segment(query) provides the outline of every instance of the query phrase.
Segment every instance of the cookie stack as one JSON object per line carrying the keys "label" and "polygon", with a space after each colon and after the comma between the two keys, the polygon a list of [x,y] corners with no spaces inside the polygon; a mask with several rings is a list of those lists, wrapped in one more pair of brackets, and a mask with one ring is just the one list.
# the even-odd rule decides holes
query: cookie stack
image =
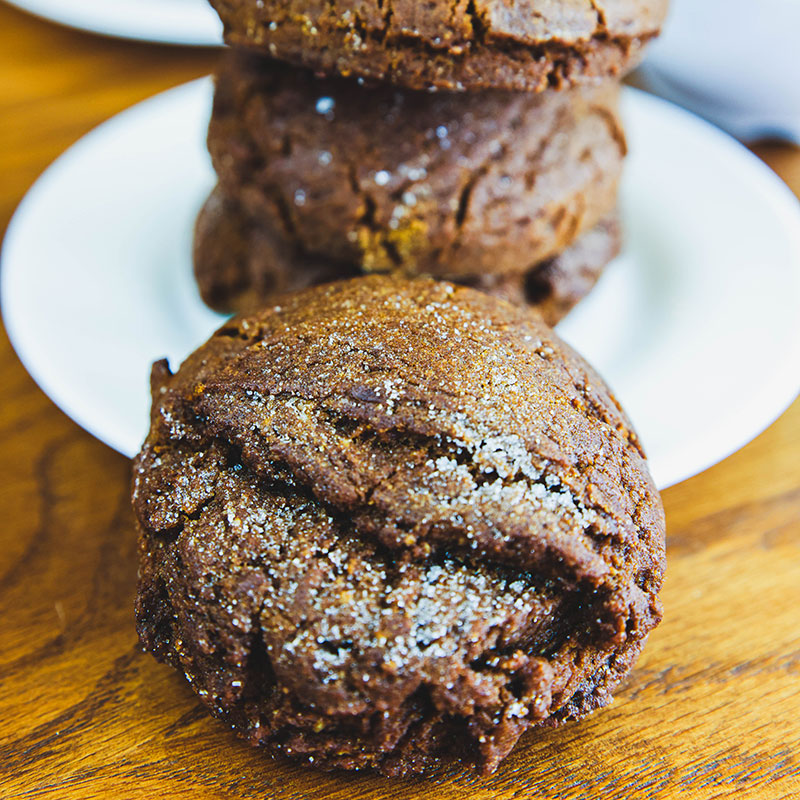
{"label": "cookie stack", "polygon": [[220,67],[209,144],[220,181],[197,220],[195,268],[204,298],[214,307],[239,311],[173,374],[165,361],[153,367],[151,431],[134,465],[133,501],[141,537],[137,627],[145,648],[182,671],[208,708],[254,745],[325,768],[369,769],[392,775],[424,771],[455,758],[491,773],[526,730],[579,718],[608,703],[660,619],[665,554],[663,509],[636,433],[602,378],[550,328],[590,287],[620,242],[614,207],[625,145],[617,113],[619,77],[658,28],[664,3],[640,0],[495,3],[333,3],[215,0],[232,44]]}
{"label": "cookie stack", "polygon": [[657,34],[666,10],[666,0],[554,0],[438,3],[279,3],[268,0],[211,0],[224,22],[229,49],[220,64],[208,142],[219,182],[198,218],[195,241],[195,273],[204,301],[222,311],[257,309],[271,293],[365,273],[432,276],[477,288],[516,303],[536,306],[553,325],[592,287],[621,244],[614,206],[626,144],[618,114],[619,78],[638,61],[645,43]]}

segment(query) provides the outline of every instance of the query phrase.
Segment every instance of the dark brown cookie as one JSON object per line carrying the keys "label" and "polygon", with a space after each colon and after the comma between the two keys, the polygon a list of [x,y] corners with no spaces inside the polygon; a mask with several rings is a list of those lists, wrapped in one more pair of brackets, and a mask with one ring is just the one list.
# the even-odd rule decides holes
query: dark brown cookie
{"label": "dark brown cookie", "polygon": [[[308,255],[284,236],[280,225],[255,224],[235,201],[227,199],[217,187],[208,199],[197,220],[194,248],[195,275],[202,298],[211,307],[226,313],[254,310],[263,305],[273,293],[303,288],[328,281],[345,279],[361,273],[357,266]],[[533,266],[519,275],[478,274],[451,280],[479,289],[517,304],[536,307],[548,324],[555,325],[591,290],[605,267],[619,252],[621,236],[617,217],[610,217],[585,233],[561,254]]]}
{"label": "dark brown cookie", "polygon": [[171,375],[164,361],[154,366],[152,428],[134,467],[134,505],[140,527],[139,635],[147,649],[181,669],[207,707],[254,744],[326,767],[373,768],[388,773],[420,771],[441,758],[458,757],[492,771],[527,728],[575,719],[609,702],[612,689],[630,668],[661,613],[657,597],[664,571],[664,517],[641,448],[622,410],[596,373],[533,314],[479,292],[441,282],[368,276],[282,296],[258,314],[231,320]]}
{"label": "dark brown cookie", "polygon": [[321,283],[355,276],[361,273],[356,265],[306,254],[293,239],[286,237],[284,229],[278,220],[265,216],[257,223],[253,222],[238,202],[228,199],[218,186],[210,195],[197,218],[194,237],[194,273],[202,298],[208,306],[225,313],[248,311],[260,308],[273,293],[305,288]]}
{"label": "dark brown cookie", "polygon": [[489,273],[470,281],[461,282],[518,305],[531,307],[540,313],[547,324],[554,326],[565,316],[593,289],[604,269],[620,252],[622,236],[618,219],[614,216],[603,220],[591,230],[585,233],[567,249],[557,256],[536,265],[522,276],[495,276]]}
{"label": "dark brown cookie", "polygon": [[540,0],[522,3],[501,0],[458,0],[454,3],[437,0],[427,3],[374,0],[310,2],[263,0],[210,0],[224,22],[227,43],[255,48],[275,57],[325,73],[376,79],[413,89],[439,88],[453,90],[495,88],[537,91],[622,75],[638,62],[644,44],[660,31],[668,0]]}
{"label": "dark brown cookie", "polygon": [[238,203],[253,224],[279,230],[298,254],[356,266],[361,270],[467,278],[484,273],[520,275],[534,264],[557,255],[614,209],[626,143],[617,114],[619,87],[610,83],[571,92],[535,95],[494,91],[468,94],[405,92],[386,87],[369,89],[343,79],[318,80],[310,72],[233,51],[221,63],[208,143],[224,195]]}

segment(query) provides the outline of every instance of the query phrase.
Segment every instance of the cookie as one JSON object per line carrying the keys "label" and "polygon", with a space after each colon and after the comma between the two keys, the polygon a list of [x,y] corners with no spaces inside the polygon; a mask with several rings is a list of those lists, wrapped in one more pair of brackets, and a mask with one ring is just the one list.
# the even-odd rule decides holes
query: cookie
{"label": "cookie", "polygon": [[372,769],[388,774],[415,773],[452,757],[492,771],[526,729],[577,719],[609,702],[613,688],[627,673],[661,614],[658,596],[664,572],[664,516],[640,444],[619,404],[596,373],[535,315],[478,291],[431,280],[368,276],[283,295],[257,314],[231,319],[171,375],[165,361],[154,365],[151,431],[134,465],[133,502],[140,533],[140,576],[136,610],[139,635],[146,649],[180,669],[210,711],[255,745],[327,768]]}
{"label": "cookie", "polygon": [[458,283],[476,288],[517,305],[533,308],[539,313],[547,324],[554,326],[570,312],[594,287],[605,268],[620,252],[622,239],[620,225],[616,215],[605,219],[558,255],[535,265],[521,276],[494,276],[490,272]]}
{"label": "cookie", "polygon": [[569,92],[537,95],[493,91],[466,94],[405,92],[384,86],[370,89],[344,79],[319,80],[309,71],[231,51],[220,66],[208,144],[224,195],[238,203],[247,217],[260,226],[278,228],[296,252],[358,267],[360,271],[466,277],[486,273],[519,275],[533,265],[556,255],[614,210],[626,143],[617,112],[619,86],[609,83]]}
{"label": "cookie", "polygon": [[435,1],[422,6],[412,2],[385,3],[381,0],[363,0],[359,2],[276,2],[272,0],[210,0],[224,24],[227,43],[252,48],[279,59],[313,68],[317,72],[378,80],[413,89],[434,88],[452,90],[500,88],[535,92],[620,76],[639,61],[644,45],[659,32],[667,7],[667,0],[537,0],[523,5],[505,0],[460,0],[454,4]]}
{"label": "cookie", "polygon": [[216,186],[202,208],[195,224],[193,255],[195,278],[203,301],[213,309],[226,313],[247,311],[261,307],[273,293],[305,288],[325,282],[343,279],[361,274],[358,265],[306,254],[291,237],[287,237],[280,221],[266,214],[255,223],[236,201],[226,197],[220,188]]}
{"label": "cookie", "polygon": [[[194,243],[194,266],[197,283],[204,302],[212,308],[226,313],[247,311],[263,305],[273,293],[301,288],[333,280],[339,280],[361,274],[357,265],[309,256],[284,238],[279,224],[265,225],[252,223],[237,202],[227,199],[218,187],[212,193],[198,217]],[[518,275],[497,275],[486,273],[451,279],[455,282],[474,287],[517,304],[535,306],[549,325],[555,325],[592,289],[605,267],[619,252],[621,236],[618,220],[613,216],[602,221],[557,256],[534,265]]]}

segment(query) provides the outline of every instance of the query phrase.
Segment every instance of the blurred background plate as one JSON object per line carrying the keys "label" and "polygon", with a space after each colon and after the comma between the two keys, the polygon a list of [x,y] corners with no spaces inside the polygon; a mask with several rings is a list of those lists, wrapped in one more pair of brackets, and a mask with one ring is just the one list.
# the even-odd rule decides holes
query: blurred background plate
{"label": "blurred background plate", "polygon": [[652,44],[637,81],[647,89],[703,116],[744,141],[753,141],[763,138],[781,138],[800,144],[800,48],[796,45],[800,28],[800,2],[794,0],[709,0],[670,0],[669,16],[661,36]]}
{"label": "blurred background plate", "polygon": [[112,36],[158,42],[205,46],[222,45],[222,25],[217,15],[206,0],[6,0],[12,5],[41,17],[72,27]]}
{"label": "blurred background plate", "polygon": [[[559,327],[560,334],[591,360],[616,391],[644,442],[657,483],[662,488],[694,475],[739,448],[770,424],[792,402],[800,387],[800,207],[788,188],[754,155],[715,128],[665,102],[635,90],[625,90],[623,110],[631,148],[620,198],[627,245],[589,296]],[[202,304],[192,278],[191,245],[194,218],[215,180],[204,143],[212,96],[211,80],[200,80],[148,100],[105,123],[64,154],[31,189],[12,220],[2,252],[2,309],[9,336],[24,365],[54,402],[91,433],[126,455],[135,454],[148,429],[150,362],[166,355],[174,368],[224,320]]]}

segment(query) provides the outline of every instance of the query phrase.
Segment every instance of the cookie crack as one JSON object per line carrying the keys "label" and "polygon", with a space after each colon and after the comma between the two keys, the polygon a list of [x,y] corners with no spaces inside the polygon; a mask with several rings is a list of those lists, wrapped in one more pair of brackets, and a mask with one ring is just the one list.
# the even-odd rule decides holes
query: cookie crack
{"label": "cookie crack", "polygon": [[627,155],[628,150],[627,141],[624,130],[617,115],[612,112],[608,107],[604,107],[596,104],[592,104],[589,109],[590,113],[596,116],[603,121],[611,137],[618,147],[622,156]]}
{"label": "cookie crack", "polygon": [[488,22],[478,10],[476,5],[475,0],[469,0],[466,7],[466,14],[469,20],[475,38],[475,42],[479,47],[483,46],[490,31],[490,27]]}
{"label": "cookie crack", "polygon": [[[483,438],[473,445],[451,439],[426,436],[401,427],[391,429],[390,449],[398,440],[409,445],[409,452],[418,453],[415,471],[432,474],[430,465],[442,459],[461,464],[473,478],[468,495],[455,499],[466,502],[473,495],[477,498],[483,490],[518,489],[530,495],[531,502],[546,515],[550,497],[558,507],[563,506],[578,518],[584,517],[580,534],[594,551],[611,539],[617,540],[613,526],[602,509],[585,502],[542,468],[534,475],[521,472],[502,474],[500,466],[493,470],[479,464],[480,459],[491,459],[491,438]],[[385,527],[375,506],[376,494],[387,487],[408,465],[401,463],[360,490],[353,483],[348,502],[314,489],[313,480],[300,458],[283,455],[279,461],[273,453],[265,458],[271,466],[292,475],[292,486],[302,487],[333,516],[345,516],[371,528],[377,533]],[[409,536],[409,546],[423,540],[423,548],[407,547],[418,558],[426,554],[425,543],[433,532],[435,548],[427,549],[427,553],[440,548],[470,553],[469,547],[459,545],[467,531],[457,525],[450,524],[447,529],[433,530],[428,523],[417,521],[403,533],[403,528],[395,526],[398,533],[391,540],[400,543]],[[365,437],[377,441],[388,433],[375,430],[368,421],[360,420],[359,424],[368,426],[350,441],[363,448]],[[340,414],[341,426],[354,422],[353,418],[310,400],[314,416]],[[511,554],[481,548],[481,554],[495,563],[508,565]],[[245,455],[243,461],[250,470],[263,479],[262,469]],[[547,549],[549,562],[561,563],[562,559],[558,551],[550,552],[552,541]],[[236,437],[236,431],[229,428],[226,437]],[[598,572],[594,579],[601,582],[605,579]],[[566,566],[562,579],[568,579],[569,573]],[[528,457],[541,458],[538,454],[527,453]],[[368,443],[367,450],[374,451],[376,447]]]}
{"label": "cookie crack", "polygon": [[595,36],[603,35],[608,33],[608,26],[607,26],[605,13],[597,0],[589,0],[592,9],[595,13],[597,18],[597,27]]}

